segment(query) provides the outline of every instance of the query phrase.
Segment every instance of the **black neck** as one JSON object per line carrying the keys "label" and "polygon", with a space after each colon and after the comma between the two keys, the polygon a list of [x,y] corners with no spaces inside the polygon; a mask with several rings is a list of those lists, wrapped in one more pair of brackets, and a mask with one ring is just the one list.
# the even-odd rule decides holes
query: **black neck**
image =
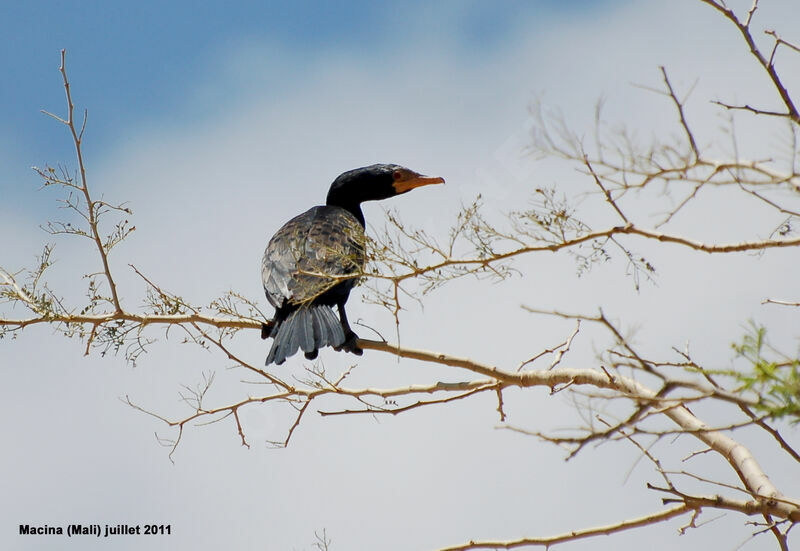
{"label": "black neck", "polygon": [[326,203],[329,206],[334,206],[342,208],[354,215],[361,225],[365,227],[365,219],[361,207],[360,201],[342,201],[329,197]]}

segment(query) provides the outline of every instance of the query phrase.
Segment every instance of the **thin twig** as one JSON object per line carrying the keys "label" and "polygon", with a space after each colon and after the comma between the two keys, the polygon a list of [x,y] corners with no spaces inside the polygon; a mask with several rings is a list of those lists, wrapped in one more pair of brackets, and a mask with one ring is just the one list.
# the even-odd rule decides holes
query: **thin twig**
{"label": "thin twig", "polygon": [[641,517],[599,527],[573,531],[555,536],[536,538],[521,538],[516,540],[502,541],[473,541],[463,544],[439,549],[438,551],[467,551],[479,549],[511,549],[535,545],[549,547],[557,544],[579,540],[600,535],[607,535],[643,526],[647,526],[663,522],[696,509],[686,504],[681,504],[662,511]]}
{"label": "thin twig", "polygon": [[68,126],[72,136],[79,167],[81,185],[80,189],[85,199],[87,211],[86,215],[94,241],[101,259],[105,276],[109,286],[113,305],[117,314],[122,312],[115,282],[112,276],[107,257],[107,252],[99,232],[97,214],[97,205],[90,196],[82,150],[82,138],[85,128],[88,112],[85,116],[80,132],[77,131],[74,121],[74,105],[71,95],[70,84],[66,72],[65,61],[66,51],[61,49],[61,64],[59,70],[62,74],[66,95],[68,111],[67,119],[60,121]]}
{"label": "thin twig", "polygon": [[758,47],[750,31],[749,25],[754,9],[748,13],[748,18],[744,24],[740,21],[733,10],[729,8],[723,3],[716,0],[699,0],[702,2],[714,8],[735,25],[738,30],[747,44],[751,53],[766,72],[787,109],[787,112],[782,115],[788,117],[797,124],[800,124],[800,115],[789,93],[777,72],[773,63],[766,59]]}
{"label": "thin twig", "polygon": [[681,126],[685,133],[695,160],[699,160],[701,156],[692,131],[691,131],[686,119],[682,101],[678,99],[671,84],[664,66],[660,66],[659,68],[662,74],[664,82],[668,92],[668,94],[672,100],[678,112]]}

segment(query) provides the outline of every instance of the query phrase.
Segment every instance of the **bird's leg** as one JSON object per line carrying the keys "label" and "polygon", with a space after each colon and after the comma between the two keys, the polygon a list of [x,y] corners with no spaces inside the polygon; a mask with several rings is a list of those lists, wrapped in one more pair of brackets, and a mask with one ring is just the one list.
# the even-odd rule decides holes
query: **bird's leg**
{"label": "bird's leg", "polygon": [[344,302],[339,302],[337,305],[342,328],[345,336],[345,339],[343,343],[340,347],[336,347],[336,350],[343,350],[358,355],[363,355],[363,350],[355,344],[359,337],[350,328],[345,310]]}
{"label": "bird's leg", "polygon": [[273,330],[279,324],[284,321],[288,314],[288,308],[285,299],[283,306],[276,308],[276,310],[273,319],[262,323],[261,328],[261,338],[265,340],[270,337]]}

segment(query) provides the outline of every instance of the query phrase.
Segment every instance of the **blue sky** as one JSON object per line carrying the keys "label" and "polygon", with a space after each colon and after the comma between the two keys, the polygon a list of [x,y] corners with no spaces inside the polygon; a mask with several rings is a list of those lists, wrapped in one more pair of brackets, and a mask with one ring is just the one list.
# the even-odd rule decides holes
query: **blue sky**
{"label": "blue sky", "polygon": [[[284,68],[301,74],[324,54],[359,55],[365,63],[401,49],[418,37],[428,33],[445,38],[454,52],[465,58],[491,55],[492,50],[505,48],[517,33],[533,32],[563,17],[588,17],[607,3],[585,1],[563,2],[550,0],[534,2],[516,1],[505,2],[501,11],[484,2],[451,2],[432,4],[425,2],[222,2],[5,2],[0,12],[5,23],[0,43],[4,55],[0,63],[5,83],[0,89],[0,127],[14,130],[14,142],[27,154],[64,143],[46,119],[36,115],[43,107],[58,110],[62,97],[55,71],[61,47],[68,50],[68,69],[81,105],[90,106],[90,144],[98,154],[118,139],[118,129],[138,122],[183,120],[197,117],[199,110],[213,109],[214,105],[186,105],[184,98],[199,79],[216,79],[220,52],[241,44],[253,43],[270,46],[283,57],[274,67],[256,66],[247,69],[257,75]],[[232,85],[219,91],[228,101],[248,91]],[[374,77],[387,79],[392,67],[385,67],[386,73]]]}
{"label": "blue sky", "polygon": [[[490,216],[527,205],[534,188],[553,185],[568,194],[585,192],[585,183],[572,167],[530,157],[531,103],[540,97],[547,108],[562,112],[578,134],[591,133],[595,103],[603,97],[609,126],[632,128],[643,142],[677,134],[675,112],[659,97],[633,85],[660,86],[659,65],[665,65],[679,90],[695,89],[686,113],[697,120],[699,141],[720,140],[720,115],[709,112],[707,100],[734,95],[773,102],[732,30],[698,1],[527,1],[490,2],[5,2],[0,9],[0,168],[0,234],[15,236],[0,243],[0,266],[14,271],[30,264],[49,237],[38,227],[48,219],[69,216],[56,208],[57,189],[41,190],[30,165],[74,163],[68,133],[38,110],[64,114],[64,97],[57,63],[64,47],[77,108],[90,110],[84,150],[93,192],[109,201],[129,201],[137,230],[110,257],[127,308],[141,305],[142,287],[129,262],[166,288],[202,305],[231,288],[265,304],[260,281],[260,258],[268,237],[290,217],[323,200],[330,181],[343,170],[375,162],[396,162],[447,179],[447,183],[364,208],[368,223],[379,227],[383,208],[396,208],[410,225],[444,237],[461,206],[482,193]],[[172,465],[152,435],[165,427],[119,402],[124,395],[171,418],[186,413],[176,394],[215,371],[215,404],[251,391],[224,358],[162,339],[134,370],[118,357],[82,356],[82,347],[39,326],[0,344],[0,404],[21,416],[4,416],[0,436],[13,444],[0,457],[1,489],[0,518],[15,522],[171,522],[174,537],[149,541],[153,548],[310,550],[314,531],[326,528],[334,543],[330,551],[434,549],[476,537],[541,536],[635,517],[660,507],[660,499],[641,490],[651,474],[633,449],[606,446],[564,464],[562,450],[497,429],[496,402],[482,399],[390,418],[306,416],[286,451],[266,447],[292,420],[285,411],[253,407],[242,417],[253,448],[243,449],[228,422],[189,429]],[[694,339],[703,358],[726,365],[744,320],[757,317],[790,336],[796,324],[788,313],[760,305],[765,287],[781,298],[796,295],[796,278],[785,269],[793,251],[774,251],[757,262],[747,256],[703,257],[661,246],[647,255],[659,269],[659,283],[634,291],[622,259],[579,278],[568,255],[541,255],[525,264],[527,275],[497,286],[460,281],[426,297],[425,308],[403,312],[403,343],[512,366],[569,335],[573,324],[529,316],[519,305],[594,313],[599,307],[638,328],[640,341],[658,350]],[[617,549],[735,548],[749,532],[731,515],[676,541],[678,522],[616,539],[570,544],[576,550],[612,544]],[[463,374],[366,352],[353,383],[381,387],[431,380],[456,381]],[[74,305],[84,299],[84,273],[98,268],[92,252],[81,240],[58,239],[50,283]],[[570,401],[538,392],[508,397],[513,420],[534,429],[577,424]],[[764,222],[725,203],[676,221],[678,233],[728,238]],[[393,317],[353,293],[348,315],[393,336]],[[763,19],[797,30],[795,0],[763,4]],[[256,364],[264,360],[266,344],[243,334],[236,349]],[[320,354],[330,371],[346,369],[352,359],[326,350]],[[573,355],[576,368],[594,365],[594,342]],[[0,525],[0,548],[20,548],[17,535]],[[114,540],[98,549],[141,549],[142,540]],[[769,457],[770,471],[791,491],[780,458]],[[764,149],[771,141],[745,126],[743,136]],[[300,359],[281,368],[302,378]],[[41,549],[48,541],[28,540],[24,549]],[[486,328],[485,319],[504,319],[503,326]],[[695,448],[677,445],[667,455]]]}

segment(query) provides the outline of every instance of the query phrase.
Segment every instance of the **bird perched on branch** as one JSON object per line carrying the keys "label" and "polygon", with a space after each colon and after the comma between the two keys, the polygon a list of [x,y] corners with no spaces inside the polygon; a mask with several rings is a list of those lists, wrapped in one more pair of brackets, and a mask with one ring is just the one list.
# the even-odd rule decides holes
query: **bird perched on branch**
{"label": "bird perched on branch", "polygon": [[[316,358],[319,348],[327,346],[361,355],[362,351],[357,345],[357,336],[349,326],[344,306],[358,278],[362,275],[366,260],[365,243],[365,221],[360,204],[365,201],[386,199],[425,185],[444,183],[442,178],[424,176],[407,168],[392,164],[377,164],[348,171],[337,177],[329,188],[326,205],[314,207],[292,219],[279,229],[269,241],[262,261],[262,279],[267,298],[276,310],[272,324],[263,326],[262,337],[274,339],[265,364],[281,364],[300,348],[308,359]],[[333,310],[334,305],[338,311],[338,320]]]}

